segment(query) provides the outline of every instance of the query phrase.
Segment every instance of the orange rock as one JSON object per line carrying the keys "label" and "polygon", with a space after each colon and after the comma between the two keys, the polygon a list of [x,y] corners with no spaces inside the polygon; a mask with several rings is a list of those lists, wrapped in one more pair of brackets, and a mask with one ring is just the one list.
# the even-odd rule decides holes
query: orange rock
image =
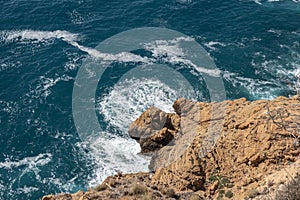
{"label": "orange rock", "polygon": [[[166,199],[173,195],[188,199],[195,192],[210,199],[216,199],[221,187],[224,191],[234,195],[234,199],[244,199],[260,185],[266,194],[265,187],[272,187],[266,184],[267,177],[276,174],[276,181],[285,178],[286,174],[276,172],[291,166],[293,162],[299,163],[300,151],[299,147],[300,139],[300,97],[291,97],[293,98],[279,97],[271,101],[261,100],[250,102],[244,98],[230,101],[208,103],[202,102],[195,102],[184,99],[178,99],[173,106],[176,113],[166,113],[154,107],[150,108],[145,112],[130,126],[129,135],[140,143],[143,153],[153,153],[150,168],[153,174],[145,173],[140,173],[129,175],[118,175],[107,178],[104,183],[115,183],[112,189],[108,187],[102,191],[90,191],[86,193],[79,193],[73,197],[81,195],[101,199],[121,198],[126,199],[142,199],[142,196],[128,196],[128,187],[134,183],[143,182],[150,196],[160,199]],[[66,200],[72,196],[48,195],[42,200],[49,200],[61,198]],[[293,168],[293,175],[300,173],[299,165]],[[171,191],[166,197],[166,190]],[[209,179],[215,177],[214,183]]]}

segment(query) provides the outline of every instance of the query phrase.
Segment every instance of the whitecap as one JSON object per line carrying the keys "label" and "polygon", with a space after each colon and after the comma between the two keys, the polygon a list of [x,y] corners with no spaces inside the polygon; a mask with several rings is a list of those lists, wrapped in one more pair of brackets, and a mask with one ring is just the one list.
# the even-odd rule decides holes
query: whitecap
{"label": "whitecap", "polygon": [[76,9],[74,10],[73,11],[69,13],[71,20],[73,24],[81,24],[85,23],[86,19],[86,18],[83,14],[79,13]]}
{"label": "whitecap", "polygon": [[36,156],[28,157],[26,157],[22,159],[17,161],[13,161],[9,160],[9,159],[3,162],[0,162],[0,168],[4,168],[8,169],[23,166],[25,165],[30,166],[41,166],[45,165],[50,162],[52,158],[52,154],[46,153],[42,154],[40,154]]}
{"label": "whitecap", "polygon": [[68,41],[75,41],[79,40],[79,36],[78,34],[74,34],[67,31],[62,30],[50,31],[39,31],[27,29],[28,30],[26,30],[4,31],[0,32],[1,39],[8,43],[9,42],[22,41],[31,40],[39,42],[44,42],[51,39],[62,39]]}
{"label": "whitecap", "polygon": [[221,42],[211,41],[209,42],[204,43],[205,46],[214,51],[216,51],[218,46],[224,47],[227,45]]}
{"label": "whitecap", "polygon": [[51,88],[57,84],[57,83],[62,81],[66,82],[74,79],[75,78],[65,75],[60,76],[55,78],[52,78],[44,76],[40,76],[39,80],[36,86],[32,87],[28,95],[32,97],[41,98],[39,97],[44,97],[44,98],[48,97],[51,93]]}
{"label": "whitecap", "polygon": [[130,123],[136,119],[140,115],[149,107],[154,106],[163,110],[166,112],[173,112],[172,103],[181,95],[176,90],[171,88],[167,85],[158,80],[153,79],[144,79],[146,78],[139,79],[133,78],[131,79],[126,79],[117,83],[109,93],[102,99],[98,103],[98,109],[101,114],[103,114],[107,123],[112,125],[118,128],[124,133],[126,133],[129,127]]}
{"label": "whitecap", "polygon": [[127,138],[117,137],[106,132],[102,132],[100,137],[92,138],[88,145],[90,150],[90,155],[97,167],[94,168],[94,172],[93,176],[89,179],[89,186],[92,187],[101,182],[107,177],[117,173],[118,172],[127,173],[144,172],[148,171],[149,158],[138,154],[140,151],[140,147],[138,143],[131,139]]}
{"label": "whitecap", "polygon": [[193,61],[187,59],[184,51],[180,46],[180,42],[183,41],[193,41],[194,39],[190,37],[181,37],[171,40],[159,40],[153,41],[149,43],[144,44],[144,48],[152,53],[155,58],[174,65],[177,64],[183,64],[201,73],[204,73],[214,77],[219,77],[221,73],[219,69],[209,69],[199,66],[198,66],[192,62]]}
{"label": "whitecap", "polygon": [[226,71],[224,71],[223,74],[223,78],[229,82],[232,86],[242,89],[242,88],[248,92],[253,98],[258,99],[272,99],[276,97],[277,96],[276,91],[283,86],[279,85],[281,84],[274,81],[267,81],[240,76],[239,74]]}
{"label": "whitecap", "polygon": [[[151,63],[156,62],[157,59],[161,59],[172,64],[184,64],[192,68],[201,73],[205,73],[215,77],[219,77],[221,72],[217,69],[209,69],[196,65],[186,58],[184,54],[183,49],[179,47],[179,43],[183,41],[187,42],[195,40],[191,37],[179,37],[172,40],[159,40],[153,41],[149,43],[144,44],[145,49],[151,51],[155,59],[150,59],[146,57],[144,57],[128,52],[122,52],[115,54],[101,52],[93,48],[84,46],[78,43],[80,36],[79,34],[75,34],[64,30],[48,31],[22,30],[18,31],[4,31],[0,32],[0,36],[4,41],[8,42],[25,41],[46,42],[47,40],[60,39],[88,54],[92,57],[106,62],[133,62],[137,63],[139,62],[148,64]],[[219,45],[223,45],[221,42]]]}
{"label": "whitecap", "polygon": [[178,2],[184,4],[189,4],[193,2],[192,0],[175,0]]}
{"label": "whitecap", "polygon": [[0,64],[0,72],[3,71],[8,71],[14,69],[20,68],[22,65],[23,64],[19,61],[10,61],[7,59],[1,59]]}
{"label": "whitecap", "polygon": [[88,54],[92,57],[97,59],[101,59],[105,61],[109,61],[130,62],[143,62],[147,63],[149,60],[140,56],[127,52],[122,52],[115,55],[107,53],[103,53],[95,49],[81,45],[78,42],[80,38],[80,34],[69,33],[71,32],[63,30],[49,31],[39,31],[33,30],[27,29],[29,30],[9,31],[4,31],[0,32],[1,41],[3,39],[6,43],[20,41],[46,42],[49,40],[58,39],[62,40]]}
{"label": "whitecap", "polygon": [[149,63],[150,60],[144,57],[131,53],[127,52],[123,52],[116,54],[114,54],[104,53],[92,48],[81,45],[75,41],[64,39],[67,42],[75,47],[76,47],[82,51],[87,53],[92,57],[96,59],[100,59],[104,61],[113,62],[111,61],[122,62],[138,62]]}
{"label": "whitecap", "polygon": [[37,191],[40,189],[36,187],[23,186],[25,187],[19,188],[16,190],[19,192],[21,192],[26,194],[29,193],[36,191]]}

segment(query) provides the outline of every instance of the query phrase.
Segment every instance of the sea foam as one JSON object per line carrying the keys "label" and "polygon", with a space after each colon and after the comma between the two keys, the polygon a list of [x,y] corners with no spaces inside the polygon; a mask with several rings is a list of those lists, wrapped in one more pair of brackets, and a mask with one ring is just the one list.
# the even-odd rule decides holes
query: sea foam
{"label": "sea foam", "polygon": [[4,168],[9,169],[15,167],[19,167],[24,165],[33,166],[41,166],[45,165],[51,161],[52,155],[48,153],[43,153],[45,154],[40,154],[36,156],[28,157],[26,157],[20,160],[16,161],[14,161],[8,160],[4,162],[0,162],[0,168]]}

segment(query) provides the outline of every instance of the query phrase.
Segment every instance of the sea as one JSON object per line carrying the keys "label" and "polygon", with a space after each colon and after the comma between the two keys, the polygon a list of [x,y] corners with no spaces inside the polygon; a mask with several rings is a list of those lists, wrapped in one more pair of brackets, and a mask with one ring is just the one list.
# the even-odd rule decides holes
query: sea
{"label": "sea", "polygon": [[[249,100],[272,99],[280,95],[287,96],[295,95],[299,85],[300,69],[300,0],[228,0],[224,1],[208,0],[61,0],[44,1],[39,0],[0,0],[0,200],[39,199],[44,195],[65,192],[71,193],[93,187],[109,176],[119,172],[126,173],[148,171],[149,157],[139,154],[140,150],[139,144],[128,136],[128,129],[130,123],[149,107],[155,106],[167,112],[173,112],[172,104],[177,99],[182,97],[207,102],[245,97]],[[217,81],[208,81],[207,77],[217,77]],[[212,91],[218,83],[220,91]],[[222,99],[217,99],[218,93],[223,94]]]}

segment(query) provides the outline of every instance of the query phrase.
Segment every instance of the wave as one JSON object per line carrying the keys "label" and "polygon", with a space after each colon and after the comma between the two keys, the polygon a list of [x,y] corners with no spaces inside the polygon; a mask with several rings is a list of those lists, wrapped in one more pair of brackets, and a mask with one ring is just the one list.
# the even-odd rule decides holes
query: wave
{"label": "wave", "polygon": [[177,0],[175,1],[183,4],[189,4],[193,2],[193,0]]}
{"label": "wave", "polygon": [[68,13],[70,17],[73,24],[82,24],[86,22],[87,20],[86,18],[88,17],[84,15],[79,12],[75,9],[76,10],[71,11],[73,12]]}
{"label": "wave", "polygon": [[[45,42],[49,40],[58,39],[62,40],[84,52],[90,55],[92,58],[99,59],[106,62],[132,62],[137,63],[139,62],[147,64],[155,63],[159,59],[172,64],[184,64],[189,67],[192,68],[200,73],[204,73],[216,77],[220,77],[220,70],[216,69],[207,69],[196,65],[186,58],[184,54],[183,49],[178,46],[181,41],[193,41],[194,39],[190,37],[181,37],[171,40],[157,40],[150,43],[144,44],[145,49],[151,51],[155,59],[144,57],[128,52],[121,52],[117,54],[112,54],[101,52],[93,48],[87,47],[79,44],[80,36],[79,34],[75,34],[64,30],[48,31],[23,30],[19,31],[4,31],[0,32],[0,38],[7,43],[12,42],[22,41]],[[223,45],[220,42],[219,45]]]}
{"label": "wave", "polygon": [[[127,77],[123,78],[116,84],[113,87],[107,95],[98,98],[96,108],[100,114],[104,116],[104,119],[108,125],[107,131],[102,133],[100,137],[94,139],[91,143],[91,148],[97,164],[100,163],[98,169],[96,170],[97,178],[91,179],[91,184],[101,181],[109,175],[115,174],[117,171],[129,173],[140,171],[148,171],[149,158],[137,154],[140,152],[140,147],[138,143],[130,138],[129,137],[127,131],[131,123],[149,107],[154,106],[166,112],[174,112],[172,106],[175,100],[180,97],[187,97],[189,94],[188,89],[179,90],[180,86],[174,85],[170,86],[166,83],[160,81],[158,77],[152,78],[140,77],[136,79],[135,75],[134,71],[130,78]],[[181,82],[180,78],[176,78],[177,82]],[[160,73],[165,73],[161,69]],[[117,131],[118,134],[111,133]],[[142,70],[137,69],[139,73]],[[194,97],[192,93],[190,98]],[[172,75],[174,78],[176,75]],[[182,83],[176,83],[179,85]],[[155,69],[150,70],[154,71]]]}
{"label": "wave", "polygon": [[48,40],[55,39],[61,39],[69,41],[77,41],[79,40],[79,36],[78,34],[74,34],[67,31],[62,30],[50,31],[40,31],[32,30],[28,29],[28,30],[5,31],[1,31],[0,34],[1,40],[6,42],[7,43],[19,41],[24,41],[28,40],[40,42],[44,42]]}
{"label": "wave", "polygon": [[0,72],[3,71],[11,71],[9,70],[20,68],[22,65],[23,64],[19,61],[10,61],[6,58],[4,58],[0,60]]}
{"label": "wave", "polygon": [[42,154],[40,154],[36,156],[30,157],[26,157],[20,160],[16,161],[14,161],[8,160],[4,162],[0,162],[0,168],[4,168],[9,169],[18,167],[26,165],[29,166],[41,166],[45,165],[50,162],[52,158],[52,154],[46,153]]}
{"label": "wave", "polygon": [[172,89],[158,80],[131,78],[133,79],[126,79],[117,83],[108,94],[101,99],[98,99],[97,110],[104,115],[104,118],[110,129],[114,128],[124,134],[120,137],[108,132],[97,138],[92,142],[91,147],[95,159],[99,166],[95,173],[97,174],[96,178],[91,180],[89,184],[94,184],[101,181],[108,176],[114,174],[118,171],[129,173],[131,172],[144,171],[148,171],[149,158],[138,155],[141,150],[139,144],[135,141],[129,138],[127,131],[130,124],[133,121],[144,111],[151,106],[155,106],[168,112],[173,111],[172,105],[174,100],[176,99],[176,91]]}
{"label": "wave", "polygon": [[[108,176],[114,174],[118,170],[124,172],[148,171],[148,167],[149,159],[139,155],[140,149],[139,145],[127,135],[127,129],[130,123],[149,107],[154,105],[168,112],[172,112],[172,105],[176,98],[181,97],[175,89],[169,87],[158,80],[139,79],[132,79],[120,82],[114,86],[109,94],[102,99],[98,105],[99,110],[105,117],[105,119],[109,126],[117,129],[123,133],[121,137],[107,131],[100,137],[95,138],[88,144],[91,156],[95,161],[98,166],[95,170],[95,178],[91,178],[90,184],[95,184],[101,181]],[[42,31],[25,30],[21,31],[3,31],[0,33],[2,42],[10,43],[19,42],[28,44],[40,42],[45,43],[54,40],[62,40],[69,44],[86,53],[93,58],[106,62],[141,62],[147,64],[156,63],[159,58],[167,53],[168,55],[165,61],[174,64],[183,63],[199,72],[216,74],[215,71],[202,68],[195,65],[190,61],[185,58],[184,51],[179,47],[178,43],[182,41],[192,41],[192,38],[178,38],[168,41],[155,41],[153,44],[144,44],[153,54],[153,58],[147,58],[128,52],[123,52],[116,54],[110,54],[101,52],[93,48],[87,47],[79,44],[81,36],[67,31]],[[74,78],[65,74],[61,75],[57,74],[54,77],[40,76],[38,81],[31,86],[29,91],[26,95],[30,100],[37,99],[41,102],[41,97],[47,98],[52,92],[51,88],[60,82],[73,80]],[[0,168],[6,168],[47,164],[51,159],[51,154],[41,154],[35,157],[28,157],[18,161],[7,161],[0,164]],[[76,55],[71,55],[69,61],[64,67],[64,72],[72,71],[77,68],[78,59],[83,58]],[[70,186],[64,186],[59,179],[53,179],[49,178],[49,182],[55,185],[59,185],[64,188]],[[47,179],[42,179],[37,181],[43,182]],[[36,173],[37,180],[39,178],[38,173]],[[26,188],[23,190],[30,190],[30,188]],[[54,136],[59,138],[59,135]]]}
{"label": "wave", "polygon": [[0,107],[1,111],[3,111],[9,114],[16,114],[19,109],[19,105],[15,102],[11,101],[4,101],[0,100]]}
{"label": "wave", "polygon": [[193,41],[194,39],[190,37],[181,37],[171,40],[159,40],[153,41],[149,43],[144,44],[144,48],[149,51],[153,53],[154,58],[159,59],[165,62],[173,64],[183,64],[195,70],[200,73],[204,73],[214,77],[220,77],[221,70],[217,69],[209,69],[198,66],[192,62],[193,61],[187,59],[184,51],[180,46],[180,42],[183,41]]}
{"label": "wave", "polygon": [[258,79],[249,78],[241,76],[239,74],[226,71],[224,71],[223,74],[223,78],[234,87],[238,88],[242,91],[246,90],[254,99],[272,99],[277,97],[279,95],[275,94],[278,93],[281,88],[282,90],[282,85],[279,83],[275,81],[269,80],[271,81],[266,81]]}
{"label": "wave", "polygon": [[126,133],[129,127],[130,123],[136,119],[140,115],[149,107],[154,106],[163,110],[167,112],[173,112],[172,103],[180,96],[176,90],[171,88],[167,85],[158,80],[152,79],[154,80],[142,78],[142,79],[133,78],[131,79],[126,79],[117,83],[109,93],[103,99],[99,99],[98,104],[98,108],[99,113],[103,114],[105,119],[107,123],[112,125],[116,127]]}
{"label": "wave", "polygon": [[294,11],[300,11],[300,0],[250,0],[253,1],[255,3],[265,7],[277,9],[282,9]]}
{"label": "wave", "polygon": [[80,38],[79,34],[75,34],[64,30],[48,31],[23,30],[19,31],[4,31],[0,32],[1,40],[7,42],[5,43],[20,41],[46,42],[49,40],[58,39],[62,40],[88,54],[94,58],[99,59],[106,61],[132,62],[143,62],[147,63],[149,60],[140,56],[130,53],[126,52],[122,52],[118,54],[113,54],[103,53],[95,49],[81,45],[77,42],[81,39]]}
{"label": "wave", "polygon": [[27,95],[28,96],[32,98],[37,98],[44,97],[44,98],[48,97],[51,93],[51,87],[55,86],[58,82],[65,81],[69,81],[74,79],[75,78],[66,75],[62,75],[54,78],[52,78],[44,76],[40,76],[39,81],[38,79],[37,85],[32,87]]}
{"label": "wave", "polygon": [[217,49],[217,47],[224,47],[227,45],[221,42],[211,41],[209,42],[204,43],[204,46],[208,47],[210,50],[216,51]]}
{"label": "wave", "polygon": [[90,141],[88,145],[90,150],[90,156],[94,161],[97,167],[94,168],[94,172],[92,176],[89,180],[89,186],[92,187],[101,182],[106,178],[119,172],[127,173],[142,172],[147,172],[148,170],[149,158],[138,154],[141,150],[139,144],[135,141],[129,138],[117,137],[106,132],[102,132],[102,137],[98,137],[94,138]]}
{"label": "wave", "polygon": [[67,39],[63,39],[67,42],[75,47],[76,47],[82,51],[87,53],[94,58],[103,60],[104,61],[126,62],[138,62],[149,63],[149,59],[145,58],[135,54],[127,52],[123,52],[116,54],[103,53],[95,49],[78,44],[76,41],[69,40]]}
{"label": "wave", "polygon": [[288,2],[300,3],[300,0],[287,0],[289,1],[285,0],[254,0],[255,3],[260,4],[266,3],[279,2],[284,2],[288,4]]}

